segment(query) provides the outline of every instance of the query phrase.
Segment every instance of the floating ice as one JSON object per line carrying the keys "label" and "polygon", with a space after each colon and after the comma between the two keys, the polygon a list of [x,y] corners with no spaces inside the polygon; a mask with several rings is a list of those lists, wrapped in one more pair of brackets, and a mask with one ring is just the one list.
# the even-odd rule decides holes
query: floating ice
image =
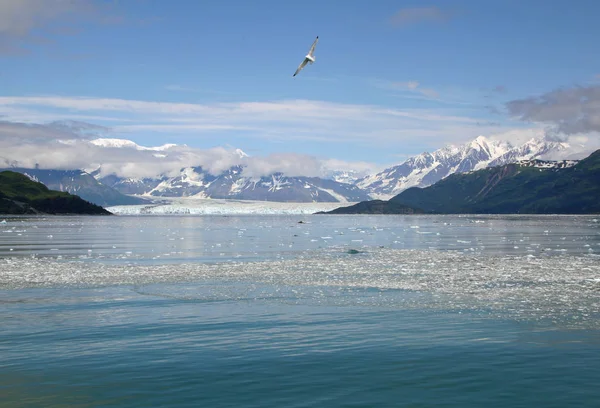
{"label": "floating ice", "polygon": [[[355,290],[361,292],[360,296],[341,296],[325,297],[322,303],[357,305],[358,303],[389,307],[406,307],[478,311],[515,319],[548,319],[565,321],[571,324],[600,327],[600,264],[597,257],[586,255],[559,255],[535,257],[530,254],[485,256],[470,249],[465,252],[372,248],[358,256],[347,256],[349,247],[334,247],[329,249],[305,251],[290,259],[249,262],[238,262],[230,259],[214,264],[203,263],[143,265],[127,264],[123,265],[103,264],[97,261],[74,261],[21,258],[0,259],[0,289],[39,287],[126,285],[178,282],[229,282],[265,284],[296,289],[308,296],[314,296],[318,293]],[[422,294],[422,296],[404,296],[402,291]]]}

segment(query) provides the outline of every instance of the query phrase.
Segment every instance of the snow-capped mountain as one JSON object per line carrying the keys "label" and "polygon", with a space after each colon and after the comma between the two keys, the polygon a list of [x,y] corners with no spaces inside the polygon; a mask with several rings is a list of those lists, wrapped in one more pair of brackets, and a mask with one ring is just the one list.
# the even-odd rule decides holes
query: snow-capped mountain
{"label": "snow-capped mountain", "polygon": [[[567,144],[534,137],[521,145],[513,145],[509,142],[492,140],[481,136],[461,146],[450,145],[430,153],[426,152],[410,158],[403,163],[376,174],[360,178],[356,172],[351,170],[331,170],[326,178],[308,177],[288,177],[281,173],[255,178],[244,176],[244,165],[234,166],[215,176],[200,166],[182,168],[176,176],[161,176],[154,178],[136,178],[118,177],[114,175],[103,176],[93,173],[98,180],[124,194],[158,197],[180,197],[219,198],[271,201],[321,202],[349,202],[373,199],[388,199],[413,186],[426,187],[454,173],[463,173],[488,167],[526,160],[538,159],[554,155],[569,148]],[[93,141],[104,146],[153,150],[169,149],[170,145],[158,148],[146,148],[129,141],[112,139],[97,139]],[[238,148],[234,153],[241,158],[250,157]]]}
{"label": "snow-capped mountain", "polygon": [[569,144],[554,141],[550,141],[542,138],[533,138],[523,144],[515,147],[493,160],[489,164],[489,166],[497,166],[524,160],[540,159],[544,159],[549,155],[553,155],[559,152],[564,152],[569,148]]}
{"label": "snow-capped mountain", "polygon": [[[212,158],[213,152],[196,152],[183,145],[168,144],[156,147],[146,147],[129,140],[97,138],[88,142],[103,150],[98,156],[99,160],[90,164],[90,169],[52,170],[23,169],[36,176],[49,187],[78,194],[92,202],[102,205],[131,204],[142,197],[148,200],[170,197],[186,197],[289,202],[312,202],[331,203],[358,202],[376,198],[387,199],[410,187],[423,187],[431,185],[453,173],[463,173],[487,167],[526,160],[563,157],[568,157],[569,148],[568,144],[542,139],[533,139],[519,145],[479,138],[460,146],[448,146],[430,153],[423,153],[376,174],[362,177],[365,173],[347,169],[336,169],[325,166],[326,175],[322,177],[290,176],[278,171],[259,177],[253,177],[246,173],[255,158],[249,156],[240,149],[216,149]],[[128,160],[130,151],[139,162],[122,163],[118,160]],[[211,163],[205,167],[199,166],[198,162]],[[112,159],[103,164],[102,157]],[[150,176],[135,177],[136,173]],[[68,123],[72,128],[79,125]]]}
{"label": "snow-capped mountain", "polygon": [[425,187],[431,185],[453,173],[462,173],[487,167],[501,165],[522,160],[529,160],[542,157],[545,155],[567,149],[568,144],[548,140],[541,138],[534,138],[521,145],[515,146],[508,142],[491,140],[481,136],[474,140],[461,146],[448,146],[430,153],[426,152],[410,158],[401,164],[387,169],[379,173],[362,178],[355,183],[358,187],[367,192],[373,198],[388,199],[411,187]]}
{"label": "snow-capped mountain", "polygon": [[351,184],[355,184],[361,177],[357,171],[351,170],[335,170],[330,172],[326,176],[326,178],[333,180],[340,183]]}
{"label": "snow-capped mountain", "polygon": [[[279,172],[261,177],[249,177],[244,174],[245,160],[250,156],[240,149],[236,149],[231,152],[242,164],[235,165],[215,175],[201,166],[189,166],[181,168],[176,175],[163,175],[145,178],[121,177],[111,174],[105,175],[101,166],[91,173],[104,185],[111,187],[124,194],[152,197],[185,197],[294,202],[354,202],[369,199],[367,194],[351,183],[315,177],[289,177]],[[166,157],[176,145],[166,145],[158,147],[145,147],[128,140],[118,139],[96,139],[91,141],[94,145],[109,148],[162,151]],[[347,181],[357,179],[350,176],[351,172],[345,172]]]}
{"label": "snow-capped mountain", "polygon": [[161,146],[153,147],[147,147],[139,145],[132,141],[124,139],[108,138],[99,138],[89,141],[94,145],[103,147],[112,148],[129,148],[139,150],[144,150],[163,151],[173,147],[178,146],[175,144],[166,144]]}
{"label": "snow-capped mountain", "polygon": [[250,200],[292,202],[354,202],[368,200],[369,196],[364,191],[353,185],[315,177],[288,177],[280,173],[258,178],[243,176],[243,166],[235,166],[216,176],[206,171],[201,167],[188,167],[181,170],[180,174],[174,177],[164,177],[153,179],[144,179],[120,178],[113,175],[101,178],[101,182],[125,194],[133,194],[154,197],[185,197]]}
{"label": "snow-capped mountain", "polygon": [[144,195],[156,188],[161,183],[169,179],[167,177],[153,178],[123,178],[113,174],[103,177],[99,175],[99,171],[95,171],[95,172],[90,173],[103,184],[111,187],[123,194],[130,195]]}

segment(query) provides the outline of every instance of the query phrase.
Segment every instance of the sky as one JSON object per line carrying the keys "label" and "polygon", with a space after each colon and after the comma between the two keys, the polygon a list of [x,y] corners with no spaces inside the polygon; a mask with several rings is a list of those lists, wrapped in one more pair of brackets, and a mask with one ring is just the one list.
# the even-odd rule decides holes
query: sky
{"label": "sky", "polygon": [[[448,0],[438,1],[366,0],[286,2],[275,0],[164,1],[160,0],[0,0],[0,159],[15,164],[43,163],[47,166],[79,166],[99,155],[99,146],[80,143],[97,137],[127,139],[143,146],[180,145],[173,167],[201,160],[217,170],[229,164],[237,147],[262,163],[262,168],[314,173],[324,163],[367,171],[398,163],[413,155],[484,136],[518,142],[539,134],[567,141],[600,147],[600,54],[598,50],[600,2],[592,0],[555,1],[541,0]],[[317,35],[316,62],[292,77]],[[131,170],[134,152],[130,159],[119,157]]]}

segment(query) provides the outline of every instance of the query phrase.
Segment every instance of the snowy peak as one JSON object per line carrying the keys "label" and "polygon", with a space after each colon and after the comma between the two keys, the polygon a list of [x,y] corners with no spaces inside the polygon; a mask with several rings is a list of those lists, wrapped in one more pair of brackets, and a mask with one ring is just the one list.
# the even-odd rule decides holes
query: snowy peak
{"label": "snowy peak", "polygon": [[109,138],[99,138],[89,141],[93,144],[97,146],[109,148],[132,148],[137,150],[141,150],[145,148],[143,148],[132,141],[123,139]]}
{"label": "snowy peak", "polygon": [[488,167],[512,163],[522,160],[528,160],[542,158],[546,155],[555,154],[569,148],[568,144],[551,141],[541,138],[533,138],[521,145],[515,147],[510,142],[486,139],[483,135],[461,146],[450,145],[430,153],[426,152],[410,158],[403,163],[357,181],[356,185],[368,192],[373,199],[388,199],[411,187],[425,187],[431,185],[453,173],[463,173]]}
{"label": "snowy peak", "polygon": [[114,138],[100,138],[89,141],[91,143],[99,147],[112,148],[126,148],[138,150],[163,151],[178,146],[175,144],[165,144],[161,146],[153,147],[148,147],[142,146],[130,140]]}
{"label": "snowy peak", "polygon": [[478,146],[485,146],[489,144],[489,142],[487,138],[483,136],[479,136],[471,142],[470,145],[473,146],[477,145]]}
{"label": "snowy peak", "polygon": [[505,143],[497,141],[493,141],[488,139],[483,136],[479,136],[468,144],[468,148],[474,150],[484,152],[490,155],[492,155],[495,150],[502,147]]}
{"label": "snowy peak", "polygon": [[416,167],[423,167],[430,166],[435,160],[435,158],[430,153],[426,152],[424,152],[407,160],[405,163]]}
{"label": "snowy peak", "polygon": [[249,155],[245,153],[245,152],[238,148],[234,150],[235,154],[239,156],[240,158],[244,158],[249,157]]}
{"label": "snowy peak", "polygon": [[350,184],[354,184],[360,178],[357,171],[353,170],[334,170],[327,173],[326,178],[333,180],[339,183]]}
{"label": "snowy peak", "polygon": [[542,159],[549,155],[555,155],[556,153],[563,152],[569,148],[569,144],[565,143],[553,141],[541,138],[532,138],[523,144],[513,148],[500,155],[490,162],[488,166],[497,166],[516,162],[522,160],[531,160],[537,158]]}
{"label": "snowy peak", "polygon": [[[508,142],[494,140],[490,140],[482,136],[480,136],[469,144],[469,149],[475,151],[480,152],[483,156],[490,157],[496,157],[505,153],[514,147]],[[464,152],[465,156],[470,155],[468,150]]]}
{"label": "snowy peak", "polygon": [[165,144],[160,146],[149,148],[147,149],[151,150],[162,151],[170,149],[179,145],[176,144]]}

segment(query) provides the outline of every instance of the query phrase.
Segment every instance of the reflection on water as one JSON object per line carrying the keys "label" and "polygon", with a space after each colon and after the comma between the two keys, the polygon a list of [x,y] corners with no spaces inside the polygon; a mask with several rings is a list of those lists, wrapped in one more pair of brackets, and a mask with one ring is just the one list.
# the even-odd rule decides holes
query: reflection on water
{"label": "reflection on water", "polygon": [[300,251],[346,245],[354,248],[383,246],[387,248],[451,250],[478,252],[489,254],[600,254],[600,225],[597,218],[586,216],[324,216],[266,216],[170,216],[68,217],[6,217],[7,223],[0,225],[0,256],[23,256],[101,259],[107,261],[170,262],[268,258],[273,259]]}

